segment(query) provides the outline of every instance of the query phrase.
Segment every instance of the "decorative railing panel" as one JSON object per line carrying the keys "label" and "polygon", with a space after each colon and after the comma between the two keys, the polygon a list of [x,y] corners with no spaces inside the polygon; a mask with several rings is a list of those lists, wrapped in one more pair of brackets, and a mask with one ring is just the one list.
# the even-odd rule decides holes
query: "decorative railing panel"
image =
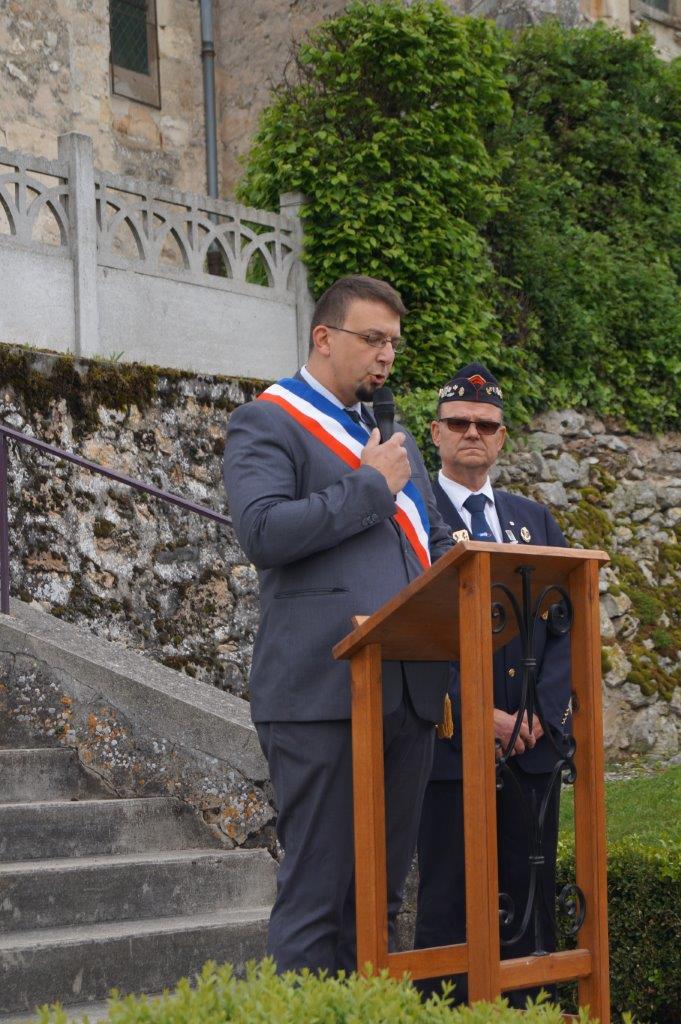
{"label": "decorative railing panel", "polygon": [[68,203],[69,196],[68,177],[68,168],[63,162],[47,160],[0,148],[0,235],[10,236],[15,241],[28,246],[49,246],[68,249],[69,230]]}
{"label": "decorative railing panel", "polygon": [[71,132],[59,137],[59,160],[51,161],[0,148],[0,243],[3,247],[3,274],[0,280],[0,342],[18,342],[87,356],[121,354],[124,359],[195,371],[262,378],[291,374],[306,356],[311,308],[305,271],[301,260],[302,230],[299,212],[303,197],[293,193],[281,196],[281,213],[273,213],[96,170],[90,138]]}
{"label": "decorative railing panel", "polygon": [[206,277],[209,250],[219,253],[222,277],[237,283],[270,287],[280,294],[293,290],[292,270],[300,250],[297,222],[290,218],[230,202],[202,197],[172,189],[98,172],[95,177],[98,231],[98,262],[103,265],[186,278]]}

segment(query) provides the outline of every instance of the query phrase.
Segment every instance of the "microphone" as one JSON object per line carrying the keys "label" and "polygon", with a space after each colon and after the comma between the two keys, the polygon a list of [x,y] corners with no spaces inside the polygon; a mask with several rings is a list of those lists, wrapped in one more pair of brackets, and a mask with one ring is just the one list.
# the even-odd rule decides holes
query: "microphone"
{"label": "microphone", "polygon": [[395,405],[393,393],[389,387],[378,387],[374,393],[373,398],[373,414],[379,430],[382,444],[392,437],[394,430]]}

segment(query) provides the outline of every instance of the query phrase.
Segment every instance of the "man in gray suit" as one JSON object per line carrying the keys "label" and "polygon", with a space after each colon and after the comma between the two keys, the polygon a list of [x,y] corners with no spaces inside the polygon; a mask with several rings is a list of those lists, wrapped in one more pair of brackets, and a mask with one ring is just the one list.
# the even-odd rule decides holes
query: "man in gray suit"
{"label": "man in gray suit", "polygon": [[[398,294],[387,282],[355,275],[332,284],[314,308],[308,364],[293,378],[276,383],[255,401],[235,410],[229,421],[223,474],[236,532],[243,549],[259,570],[261,614],[250,679],[252,716],[268,762],[278,807],[277,833],[283,852],[267,947],[280,969],[355,969],[355,928],[349,663],[332,659],[332,647],[351,629],[351,615],[373,613],[451,546],[451,538],[436,508],[425,467],[411,435],[399,431],[383,444],[369,412],[363,405],[389,375],[400,340],[400,320],[406,311]],[[440,720],[448,675],[445,664],[385,663],[383,667],[383,693],[389,924],[390,939],[415,845],[424,788],[431,769],[435,722]]]}

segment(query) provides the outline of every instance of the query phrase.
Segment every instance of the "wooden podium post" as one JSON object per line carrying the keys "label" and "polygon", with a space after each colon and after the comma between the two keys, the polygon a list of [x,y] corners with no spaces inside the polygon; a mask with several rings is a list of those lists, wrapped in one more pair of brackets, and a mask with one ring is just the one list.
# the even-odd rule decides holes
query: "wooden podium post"
{"label": "wooden podium post", "polygon": [[[602,1024],[609,1024],[606,864],[601,694],[598,568],[607,558],[605,552],[465,541],[455,547],[372,616],[356,618],[356,629],[334,647],[334,656],[351,660],[353,772],[358,969],[386,970],[397,978],[407,971],[413,980],[467,972],[470,1000],[493,999],[503,991],[578,979],[579,1007],[587,1006]],[[574,755],[566,763],[575,773],[576,884],[570,894],[584,913],[576,950],[500,960],[500,951],[493,704],[492,653],[526,626],[528,615],[545,617],[559,602],[572,613],[571,635]],[[381,660],[459,660],[461,676],[464,820],[466,869],[467,943],[399,953],[388,952]]]}

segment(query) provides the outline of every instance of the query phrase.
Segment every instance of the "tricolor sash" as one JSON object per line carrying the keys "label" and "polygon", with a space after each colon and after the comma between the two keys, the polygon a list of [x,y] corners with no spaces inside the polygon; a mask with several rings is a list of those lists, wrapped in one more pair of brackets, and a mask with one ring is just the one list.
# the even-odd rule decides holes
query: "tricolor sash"
{"label": "tricolor sash", "polygon": [[[294,419],[299,425],[354,470],[361,465],[361,454],[370,435],[365,427],[354,422],[342,408],[336,406],[304,381],[291,378],[285,378],[272,385],[259,395],[258,400],[268,401],[280,407]],[[431,563],[429,549],[429,520],[422,496],[412,481],[408,481],[404,488],[396,495],[395,500],[398,510],[392,517],[403,531],[422,566],[426,569]]]}

